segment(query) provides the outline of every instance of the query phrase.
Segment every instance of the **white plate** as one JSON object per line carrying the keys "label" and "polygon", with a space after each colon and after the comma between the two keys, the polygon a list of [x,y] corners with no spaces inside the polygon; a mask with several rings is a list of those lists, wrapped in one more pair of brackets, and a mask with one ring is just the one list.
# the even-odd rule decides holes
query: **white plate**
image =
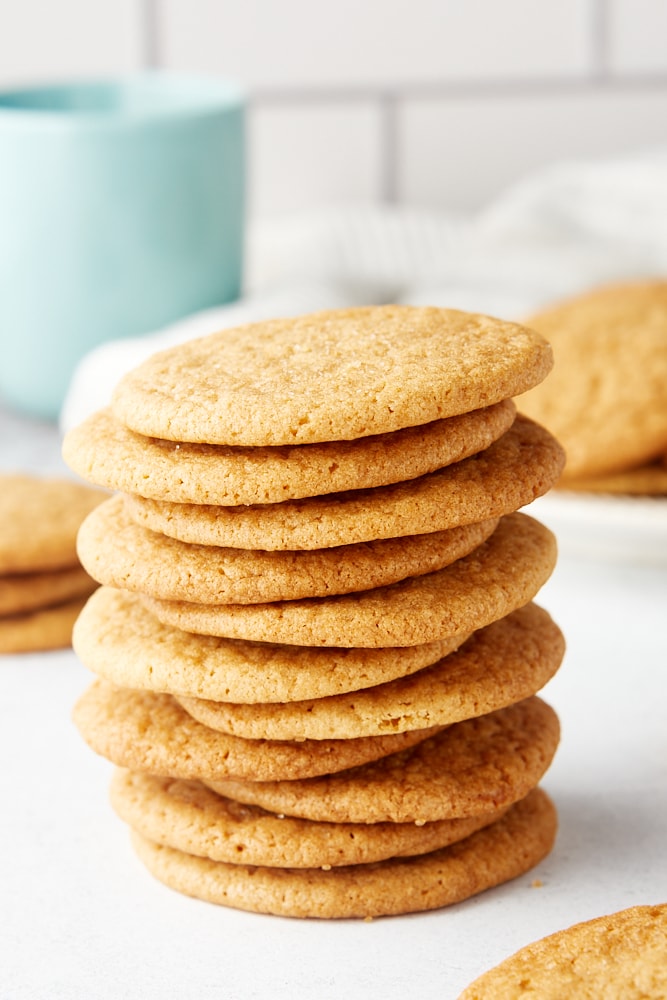
{"label": "white plate", "polygon": [[553,491],[535,501],[527,508],[527,512],[543,522],[555,532],[562,553],[640,564],[667,566],[667,497],[630,497],[560,491]]}

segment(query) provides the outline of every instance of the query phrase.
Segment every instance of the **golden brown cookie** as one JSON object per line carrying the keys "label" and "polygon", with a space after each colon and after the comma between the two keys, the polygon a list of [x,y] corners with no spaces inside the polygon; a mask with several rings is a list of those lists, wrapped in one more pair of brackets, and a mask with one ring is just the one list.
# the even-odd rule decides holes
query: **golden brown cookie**
{"label": "golden brown cookie", "polygon": [[371,649],[357,648],[318,648],[258,643],[193,634],[164,625],[145,609],[139,597],[128,592],[101,587],[89,600],[77,620],[73,635],[74,649],[84,664],[96,674],[118,686],[224,701],[249,703],[264,702],[282,702],[325,697],[380,684],[412,673],[434,663],[458,647],[468,636],[463,635],[418,646]]}
{"label": "golden brown cookie", "polygon": [[378,539],[440,531],[502,515],[517,510],[548,491],[558,478],[564,465],[564,452],[550,434],[526,418],[520,416],[509,431],[480,454],[417,479],[371,490],[358,490],[282,503],[235,507],[170,503],[131,495],[126,497],[128,513],[137,524],[188,543],[256,549],[314,549],[358,543]]}
{"label": "golden brown cookie", "polygon": [[324,871],[320,869],[287,869],[227,864],[193,856],[149,841],[137,834],[133,834],[133,844],[140,858],[155,877],[180,892],[212,902],[251,911],[297,917],[326,918],[365,918],[436,909],[462,900],[491,887],[523,874],[545,857],[552,848],[557,824],[555,809],[543,791],[535,790],[522,802],[514,806],[497,822],[446,848],[416,857],[383,861],[375,864],[346,866]]}
{"label": "golden brown cookie", "polygon": [[97,412],[65,435],[62,452],[69,466],[85,479],[106,488],[171,502],[224,505],[263,504],[353,489],[370,488],[415,478],[462,459],[487,447],[510,427],[517,411],[509,399],[472,412],[383,435],[375,435],[352,441],[325,442],[320,444],[246,448],[175,442],[134,434],[107,410]]}
{"label": "golden brown cookie", "polygon": [[667,495],[667,467],[661,461],[617,473],[586,478],[568,479],[564,485],[564,489],[582,492],[621,494],[639,496],[658,496]]}
{"label": "golden brown cookie", "polygon": [[377,647],[416,645],[475,630],[530,602],[551,573],[556,561],[556,543],[551,531],[525,514],[506,514],[490,539],[446,569],[375,590],[336,597],[252,605],[208,606],[144,598],[148,607],[163,622],[191,632],[297,645]]}
{"label": "golden brown cookie", "polygon": [[598,289],[535,315],[526,321],[549,340],[554,350],[555,367],[545,383],[522,396],[518,408],[548,428],[565,447],[567,458],[563,481],[601,475],[637,466],[663,454],[667,445],[667,281],[652,281],[617,285]]}
{"label": "golden brown cookie", "polygon": [[116,813],[133,829],[149,840],[192,854],[232,864],[266,865],[271,867],[312,868],[371,863],[391,857],[408,856],[426,853],[454,843],[500,818],[506,810],[501,808],[480,816],[442,821],[420,825],[408,823],[347,824],[319,823],[272,814],[257,807],[244,805],[218,795],[200,783],[117,770],[111,784],[111,800]]}
{"label": "golden brown cookie", "polygon": [[495,710],[535,694],[555,674],[565,650],[562,634],[546,612],[535,605],[529,605],[475,633],[461,648],[432,666],[412,675],[372,688],[327,698],[280,704],[235,704],[183,697],[177,699],[185,710],[204,725],[245,738],[283,740],[341,738],[354,738],[450,724]]}
{"label": "golden brown cookie", "polygon": [[75,705],[73,719],[82,736],[93,750],[121,767],[187,779],[212,780],[232,775],[249,780],[281,780],[336,771],[389,754],[420,741],[432,734],[433,730],[351,740],[284,742],[261,740],[246,740],[214,731],[195,721],[168,695],[114,688],[104,682],[96,681]]}
{"label": "golden brown cookie", "polygon": [[76,535],[80,524],[86,515],[107,496],[100,491],[64,478],[44,478],[21,473],[1,473],[0,478],[0,574],[27,573],[73,566],[77,564]]}
{"label": "golden brown cookie", "polygon": [[42,608],[26,613],[0,617],[0,653],[14,653],[53,650],[70,647],[73,626],[86,598],[75,598],[70,601],[47,608]]}
{"label": "golden brown cookie", "polygon": [[84,567],[98,582],[167,600],[185,600],[203,604],[250,604],[341,594],[383,586],[411,577],[439,570],[471,552],[493,532],[498,522],[494,519],[430,534],[310,551],[272,552],[187,544],[141,527],[128,518],[122,494],[116,494],[88,516],[78,533],[78,553]]}
{"label": "golden brown cookie", "polygon": [[442,819],[482,814],[518,800],[537,784],[550,764],[559,740],[559,725],[556,713],[536,695],[512,706],[456,724],[409,748],[382,759],[335,774],[325,774],[311,779],[267,782],[229,779],[204,779],[214,791],[237,801],[259,806],[273,812],[324,822],[430,822]]}
{"label": "golden brown cookie", "polygon": [[519,1000],[528,996],[548,1000],[562,1000],[569,997],[614,1000],[663,1000],[667,995],[667,904],[636,906],[574,925],[526,946],[493,969],[485,973],[463,991],[458,1000]]}
{"label": "golden brown cookie", "polygon": [[550,346],[532,330],[487,317],[445,309],[382,306],[339,310],[256,323],[191,340],[153,356],[121,379],[112,397],[114,415],[135,432],[170,440],[246,446],[276,446],[352,439],[394,431],[467,412],[513,397],[541,381],[553,365]]}
{"label": "golden brown cookie", "polygon": [[61,603],[74,598],[86,596],[92,592],[97,585],[79,564],[63,569],[33,573],[12,574],[0,577],[0,616],[20,613]]}

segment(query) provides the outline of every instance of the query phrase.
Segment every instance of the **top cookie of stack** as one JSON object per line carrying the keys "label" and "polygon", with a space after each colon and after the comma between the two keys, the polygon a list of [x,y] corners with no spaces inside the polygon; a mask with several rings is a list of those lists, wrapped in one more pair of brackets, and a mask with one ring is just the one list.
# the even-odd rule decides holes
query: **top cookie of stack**
{"label": "top cookie of stack", "polygon": [[[114,805],[139,834],[138,850],[158,876],[186,892],[250,909],[314,916],[370,915],[438,906],[520,873],[545,854],[553,838],[553,810],[542,798],[526,799],[550,761],[558,737],[555,716],[534,695],[558,667],[563,649],[559,629],[531,601],[554,567],[555,547],[550,532],[517,510],[550,488],[562,471],[563,451],[547,431],[517,415],[512,398],[540,382],[551,368],[551,349],[539,335],[513,324],[449,310],[381,307],[316,314],[225,331],[158,354],[121,380],[110,407],[67,434],[63,450],[70,465],[85,478],[121,492],[86,520],[78,536],[81,561],[103,586],[78,621],[74,646],[85,664],[102,678],[80,702],[75,718],[90,746],[123,767],[184,782],[205,782],[217,792],[117,781]],[[256,878],[220,847],[177,835],[187,802],[197,799],[216,823],[230,823],[240,801],[298,818],[299,831],[266,858],[244,840],[244,861],[265,866]],[[377,870],[367,860],[390,864],[400,839],[413,855],[427,852],[429,891],[418,900],[404,887],[413,869]],[[445,844],[465,837],[468,876],[455,891],[439,871]],[[441,787],[442,754],[466,761],[463,788]],[[306,876],[296,845],[334,838],[333,828],[346,853],[310,851]],[[158,827],[136,800],[161,801]],[[418,777],[421,792],[403,796],[399,783]],[[516,844],[500,862],[490,860],[508,837]],[[321,868],[352,864],[320,884]],[[349,838],[367,847],[350,862]],[[417,822],[424,835],[404,837],[405,825]],[[493,832],[480,841],[470,832],[487,823]],[[465,822],[458,835],[432,825]],[[393,848],[378,846],[389,822]],[[336,778],[324,793],[308,783]],[[359,764],[377,767],[363,779]],[[213,865],[212,881],[198,866]]]}

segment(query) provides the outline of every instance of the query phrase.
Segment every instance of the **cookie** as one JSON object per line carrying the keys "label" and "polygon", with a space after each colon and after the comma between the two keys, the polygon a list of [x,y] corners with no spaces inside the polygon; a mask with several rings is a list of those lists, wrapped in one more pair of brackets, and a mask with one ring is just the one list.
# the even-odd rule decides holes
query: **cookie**
{"label": "cookie", "polygon": [[249,780],[284,780],[336,771],[389,754],[425,739],[433,730],[351,740],[284,742],[243,739],[216,732],[195,721],[168,695],[114,688],[97,680],[76,703],[73,716],[76,725],[84,739],[93,750],[121,767],[187,779],[213,780],[232,775]]}
{"label": "cookie", "polygon": [[278,447],[232,447],[175,442],[134,434],[107,410],[99,411],[68,432],[63,441],[63,454],[69,466],[86,480],[109,489],[170,502],[223,505],[264,504],[354,489],[371,488],[415,478],[463,459],[489,446],[511,426],[516,410],[510,399],[471,412],[383,435],[374,435],[349,442],[345,441]]}
{"label": "cookie", "polygon": [[364,542],[377,539],[437,532],[503,515],[523,507],[552,487],[560,475],[564,462],[564,453],[552,435],[522,416],[497,442],[470,458],[414,480],[370,490],[358,490],[281,503],[237,507],[172,503],[135,496],[126,497],[127,511],[137,524],[188,543],[268,550],[316,549]]}
{"label": "cookie", "polygon": [[565,485],[566,490],[574,490],[582,492],[603,493],[640,496],[658,496],[667,495],[667,467],[661,461],[616,473],[586,478],[568,479]]}
{"label": "cookie", "polygon": [[503,517],[493,535],[474,551],[443,570],[363,593],[310,600],[297,600],[251,605],[202,605],[143,597],[147,606],[162,622],[191,632],[297,645],[377,647],[416,645],[475,630],[530,602],[551,573],[556,561],[555,537],[546,527],[526,515],[517,513]]}
{"label": "cookie", "polygon": [[236,704],[181,697],[177,700],[189,714],[209,727],[246,738],[283,740],[337,738],[352,738],[451,724],[473,716],[484,714],[526,698],[541,689],[554,674],[561,662],[564,650],[562,634],[546,612],[534,605],[528,606],[477,632],[461,647],[432,666],[412,675],[373,688],[322,699],[281,704]]}
{"label": "cookie", "polygon": [[182,893],[212,902],[251,911],[297,917],[326,918],[365,918],[435,909],[455,903],[522,874],[533,867],[550,852],[555,837],[557,821],[554,808],[545,793],[537,789],[498,821],[459,842],[435,852],[410,858],[389,860],[367,865],[351,865],[324,871],[320,869],[287,869],[227,864],[193,856],[152,842],[134,833],[133,843],[139,857],[156,878]]}
{"label": "cookie", "polygon": [[559,741],[559,726],[556,713],[536,695],[526,700],[498,711],[457,723],[405,750],[353,769],[302,780],[278,781],[219,779],[203,779],[214,791],[240,802],[259,806],[272,812],[323,822],[423,822],[488,813],[492,809],[516,802],[536,786],[551,762]]}
{"label": "cookie", "polygon": [[528,945],[477,979],[463,991],[458,1000],[511,1000],[533,996],[545,1000],[560,1000],[565,997],[603,997],[607,1000],[663,1000],[667,995],[667,904],[636,906],[574,925]]}
{"label": "cookie", "polygon": [[186,544],[136,525],[127,515],[122,495],[117,494],[90,514],[78,533],[78,553],[84,567],[99,582],[167,600],[185,600],[203,604],[260,603],[348,593],[387,585],[403,579],[435,571],[470,553],[492,533],[498,523],[495,519],[429,534],[312,551],[272,552]]}
{"label": "cookie", "polygon": [[14,574],[0,577],[0,616],[15,614],[55,605],[77,597],[84,597],[91,593],[97,585],[81,566],[75,565],[64,569],[32,573]]}
{"label": "cookie", "polygon": [[112,394],[113,415],[136,433],[170,440],[241,446],[277,446],[352,439],[390,432],[471,411],[520,394],[545,378],[552,365],[551,349],[541,336],[516,324],[453,310],[399,306],[382,306],[324,312],[252,324],[192,340],[156,354],[122,378]]}
{"label": "cookie", "polygon": [[476,817],[440,821],[419,826],[413,823],[342,824],[320,823],[271,814],[257,807],[243,805],[218,795],[200,783],[117,770],[111,784],[111,803],[119,817],[145,838],[186,853],[232,864],[261,865],[285,868],[311,868],[373,863],[387,858],[423,854],[454,843],[500,818],[506,810],[502,808]]}
{"label": "cookie", "polygon": [[70,646],[73,626],[86,598],[75,598],[61,604],[24,613],[0,617],[0,653],[16,653],[62,649]]}
{"label": "cookie", "polygon": [[601,288],[532,316],[527,322],[552,342],[555,360],[554,370],[544,384],[529,391],[520,399],[520,409],[549,429],[565,447],[567,458],[563,481],[618,472],[647,462],[664,453],[667,446],[667,282],[653,281]]}
{"label": "cookie", "polygon": [[30,573],[76,566],[76,536],[80,523],[107,495],[100,491],[64,478],[47,479],[20,473],[2,473],[0,477],[0,574]]}
{"label": "cookie", "polygon": [[248,703],[282,702],[325,697],[381,684],[412,673],[436,662],[464,642],[466,635],[411,647],[367,649],[359,648],[318,648],[258,643],[193,634],[164,625],[145,609],[139,597],[128,592],[101,587],[90,598],[77,620],[73,635],[74,650],[86,667],[115,685],[208,699]]}

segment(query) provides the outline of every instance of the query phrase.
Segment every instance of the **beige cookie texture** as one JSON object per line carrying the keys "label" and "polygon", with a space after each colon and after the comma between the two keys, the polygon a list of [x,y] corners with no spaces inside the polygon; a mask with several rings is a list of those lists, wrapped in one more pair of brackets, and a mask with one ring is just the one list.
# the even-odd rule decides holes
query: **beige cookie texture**
{"label": "beige cookie texture", "polygon": [[475,411],[386,434],[374,435],[353,441],[277,447],[233,447],[175,442],[135,434],[114,417],[108,409],[99,411],[68,432],[63,443],[63,454],[69,466],[86,480],[109,489],[170,502],[220,505],[265,504],[354,489],[371,488],[415,478],[463,459],[489,446],[511,426],[517,409],[509,399]]}
{"label": "beige cookie texture", "polygon": [[352,738],[451,724],[470,717],[490,712],[528,697],[542,688],[558,669],[564,653],[564,641],[560,631],[546,612],[534,605],[530,605],[475,633],[457,652],[445,657],[435,665],[410,676],[373,688],[322,699],[282,704],[244,705],[180,697],[179,702],[188,713],[206,726],[243,737],[285,740],[306,739]]}
{"label": "beige cookie texture", "polygon": [[180,892],[211,902],[250,911],[305,918],[369,918],[430,910],[453,904],[525,873],[545,857],[553,846],[557,824],[556,810],[544,792],[536,790],[499,820],[459,842],[435,852],[410,858],[398,858],[367,865],[351,865],[324,871],[320,869],[287,869],[227,864],[197,857],[158,845],[134,833],[133,844],[141,860],[156,878]]}
{"label": "beige cookie texture", "polygon": [[462,635],[418,646],[371,649],[357,648],[315,648],[251,642],[192,634],[164,625],[145,609],[138,595],[101,586],[90,598],[77,620],[73,634],[74,650],[85,665],[96,674],[118,686],[224,701],[250,703],[299,701],[308,698],[320,698],[381,684],[413,673],[436,662],[459,646],[468,636]]}
{"label": "beige cookie texture", "polygon": [[170,440],[246,446],[274,446],[354,439],[393,431],[468,412],[515,396],[542,381],[552,366],[551,349],[544,339],[529,329],[484,316],[428,307],[386,306],[331,311],[246,325],[187,342],[153,356],[120,380],[111,399],[114,415],[134,432]]}
{"label": "beige cookie texture", "polygon": [[556,541],[548,528],[523,513],[503,516],[494,534],[474,551],[443,570],[370,591],[336,597],[252,605],[207,606],[144,597],[147,606],[162,622],[191,632],[297,645],[376,647],[416,645],[475,630],[530,602],[553,570],[556,560]]}
{"label": "beige cookie texture", "polygon": [[458,1000],[517,1000],[530,997],[542,1000],[561,1000],[566,997],[575,997],[580,1000],[663,1000],[667,995],[667,904],[636,906],[574,925],[528,945],[480,977],[463,991]]}
{"label": "beige cookie texture", "polygon": [[102,681],[96,681],[75,704],[73,719],[83,738],[94,751],[121,767],[174,777],[209,781],[232,775],[249,780],[286,780],[349,768],[414,744],[432,734],[433,730],[351,740],[284,742],[261,740],[247,740],[214,731],[195,721],[168,695],[114,688]]}
{"label": "beige cookie texture", "polygon": [[97,585],[81,566],[75,565],[63,569],[33,573],[14,574],[0,577],[0,616],[19,613],[58,604],[74,598],[90,594]]}
{"label": "beige cookie texture", "polygon": [[430,534],[383,540],[312,551],[274,551],[250,550],[187,544],[141,527],[128,518],[122,495],[118,494],[108,500],[86,518],[78,534],[79,559],[92,577],[102,583],[149,595],[164,600],[185,600],[205,604],[258,603],[342,594],[389,585],[403,579],[436,571],[468,554],[492,534],[497,524],[497,518]]}
{"label": "beige cookie texture", "polygon": [[76,598],[69,601],[53,606],[19,614],[0,617],[0,653],[15,653],[45,651],[66,648],[71,646],[72,628],[86,598]]}
{"label": "beige cookie texture", "polygon": [[645,463],[664,453],[667,443],[667,282],[656,281],[604,287],[535,315],[527,321],[550,341],[554,350],[555,367],[544,384],[522,396],[518,407],[553,432],[568,453],[563,481],[615,472]]}
{"label": "beige cookie texture", "polygon": [[536,786],[551,762],[559,741],[559,723],[555,712],[536,695],[512,706],[458,723],[411,747],[387,757],[334,774],[325,774],[311,779],[267,782],[226,779],[204,780],[214,791],[240,802],[259,806],[272,812],[318,821],[333,822],[425,822],[483,814],[519,800]]}
{"label": "beige cookie texture", "polygon": [[127,512],[137,524],[188,543],[269,550],[312,549],[351,544],[377,539],[436,532],[502,515],[521,508],[548,491],[558,479],[564,464],[564,452],[550,434],[526,418],[518,417],[511,429],[482,453],[418,479],[390,486],[267,505],[236,507],[167,503],[135,496],[126,497]]}
{"label": "beige cookie texture", "polygon": [[272,814],[256,807],[244,805],[218,795],[200,783],[117,770],[111,784],[111,802],[120,818],[145,838],[187,853],[233,864],[267,865],[271,867],[312,868],[371,863],[388,858],[427,853],[456,842],[500,818],[506,810],[500,809],[478,817],[440,821],[419,826],[410,823],[348,824],[318,823]]}
{"label": "beige cookie texture", "polygon": [[107,496],[100,491],[64,478],[46,478],[20,473],[1,473],[0,478],[0,574],[26,573],[70,567],[77,564],[76,533],[85,516]]}
{"label": "beige cookie texture", "polygon": [[621,472],[586,478],[568,479],[565,485],[566,490],[574,490],[582,492],[601,493],[642,496],[658,496],[667,495],[667,468],[661,461],[652,464]]}

